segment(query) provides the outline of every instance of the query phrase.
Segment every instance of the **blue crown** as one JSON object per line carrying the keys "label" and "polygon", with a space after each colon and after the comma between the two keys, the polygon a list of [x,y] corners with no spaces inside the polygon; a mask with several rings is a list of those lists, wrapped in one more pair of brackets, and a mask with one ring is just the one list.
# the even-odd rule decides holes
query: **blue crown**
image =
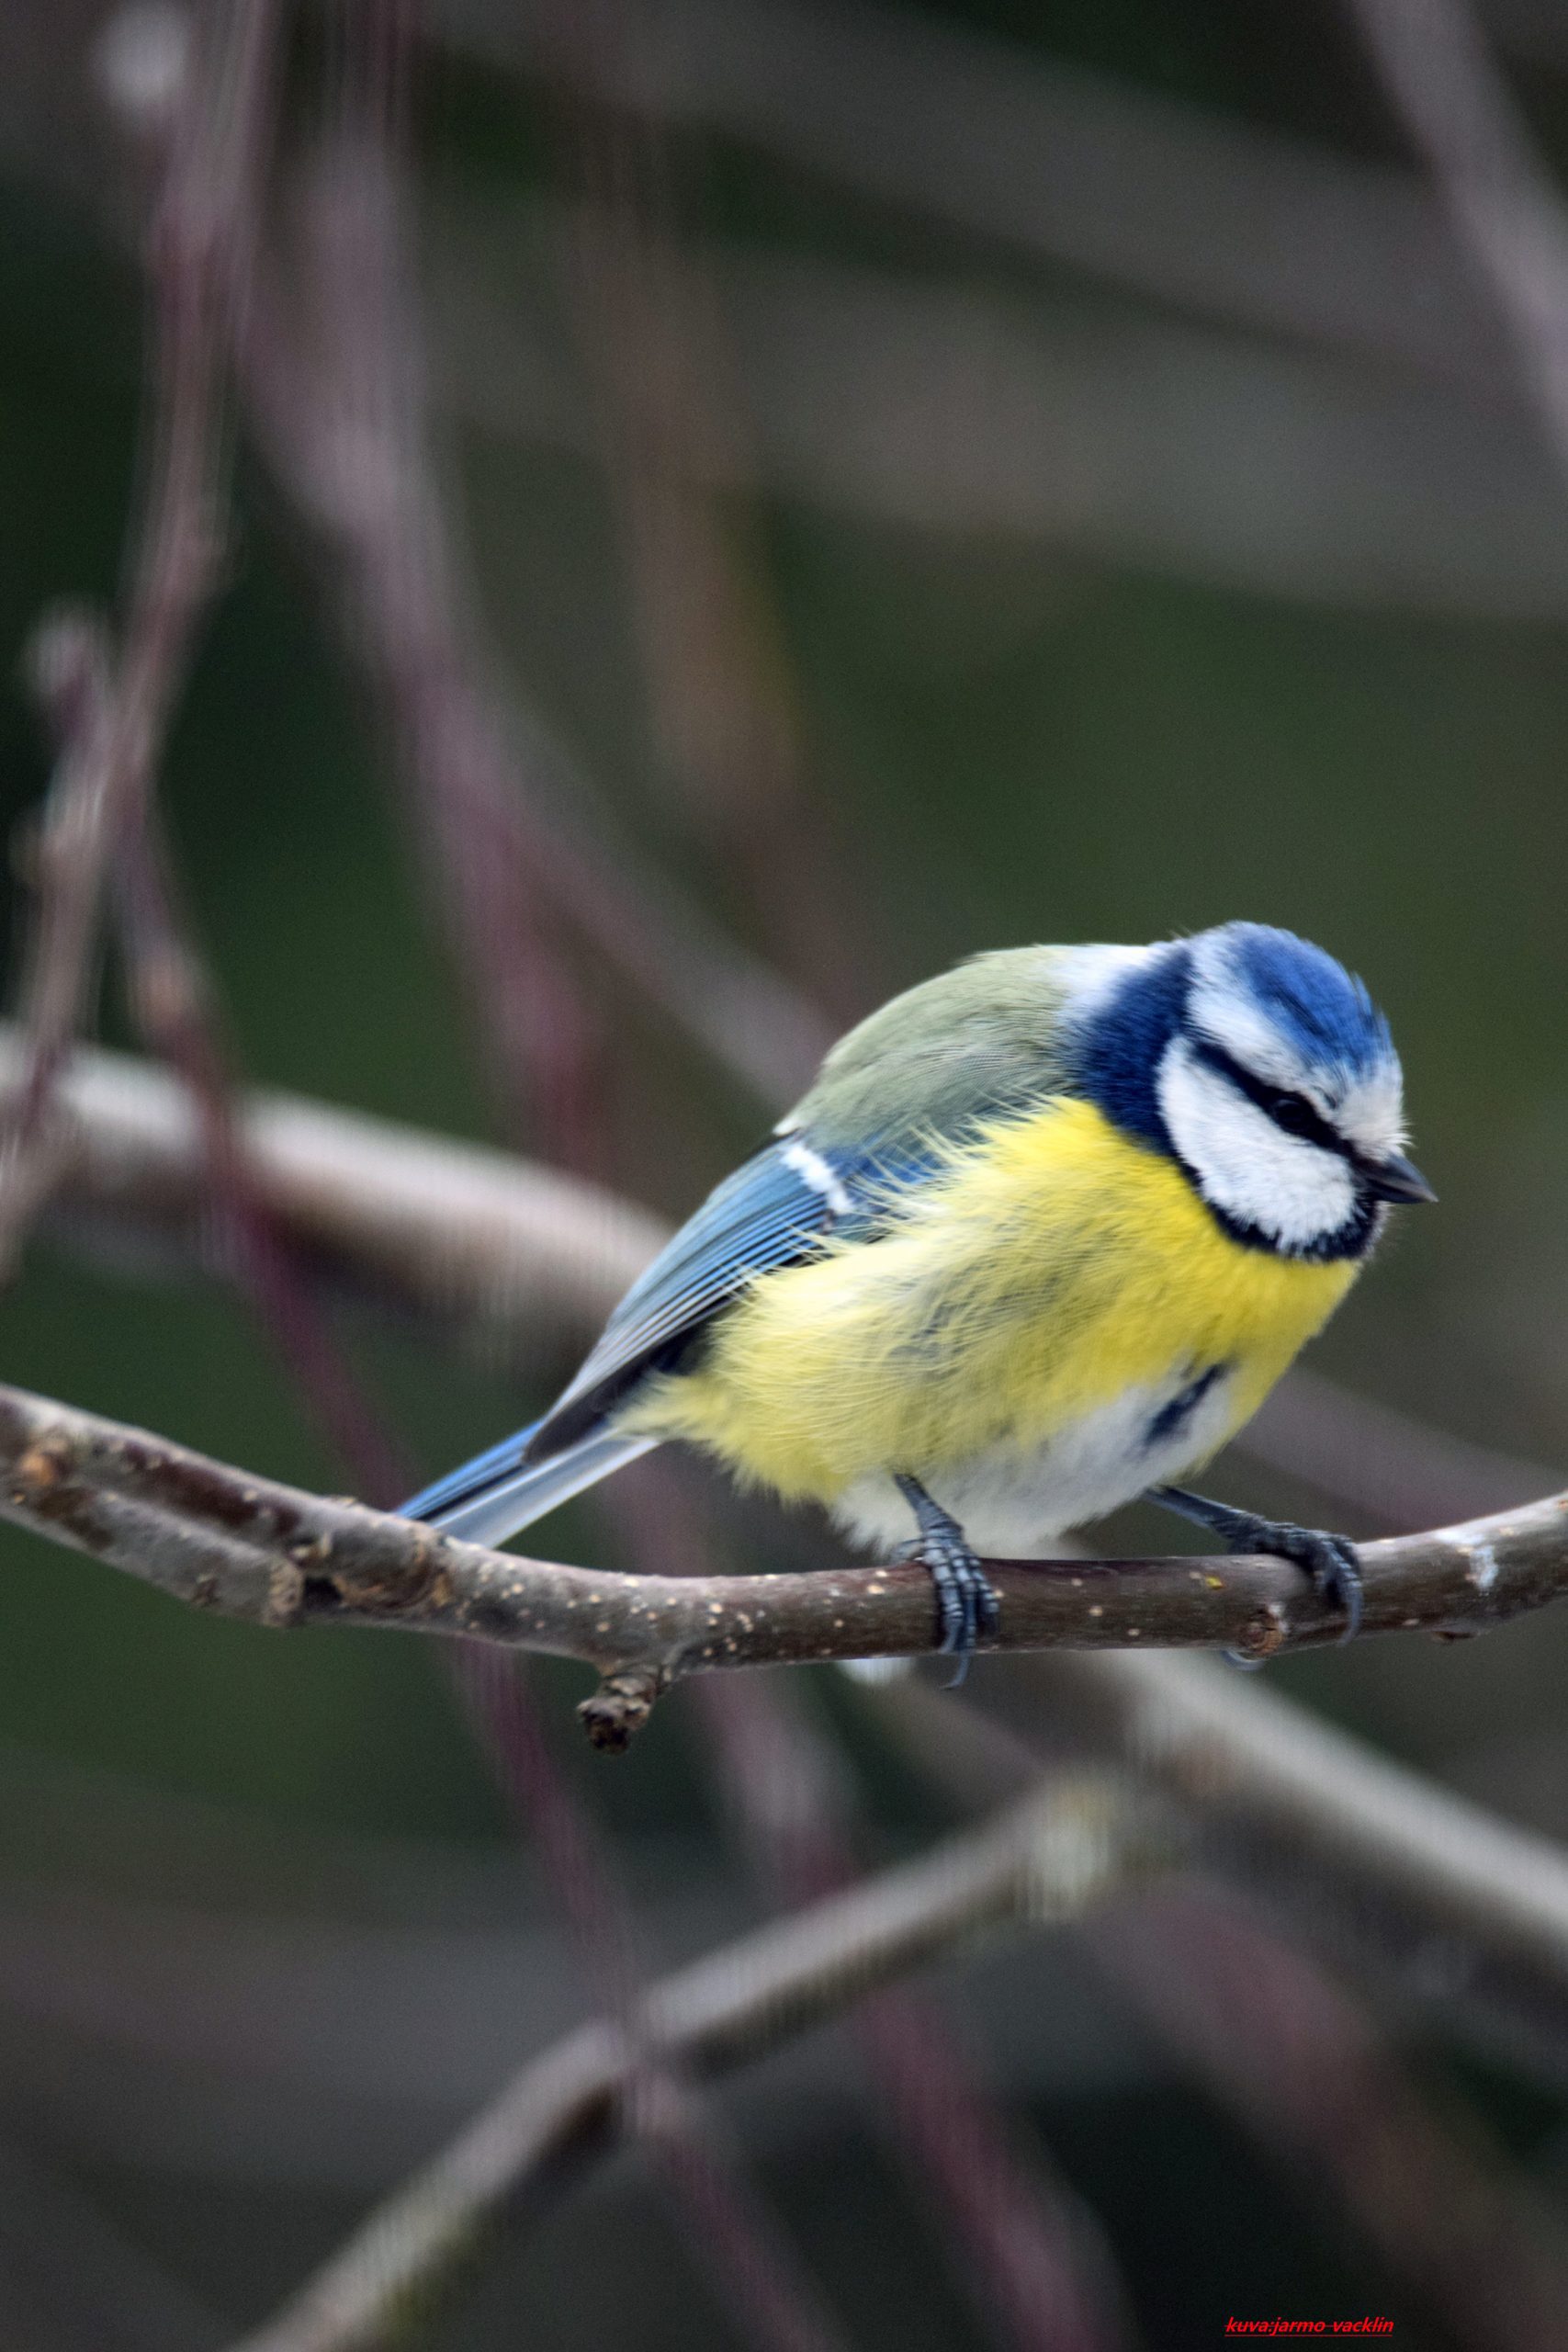
{"label": "blue crown", "polygon": [[1388,1025],[1363,985],[1325,951],[1289,932],[1251,922],[1235,922],[1154,950],[1095,1008],[1077,1036],[1074,1084],[1125,1131],[1168,1151],[1169,1142],[1155,1090],[1159,1063],[1172,1035],[1189,1027],[1192,998],[1206,987],[1254,1009],[1303,1063],[1345,1083],[1398,1066]]}
{"label": "blue crown", "polygon": [[1395,1059],[1390,1027],[1362,982],[1321,948],[1287,931],[1251,922],[1236,922],[1220,927],[1195,944],[1212,971],[1223,970],[1309,1065],[1320,1064],[1351,1078],[1369,1076]]}

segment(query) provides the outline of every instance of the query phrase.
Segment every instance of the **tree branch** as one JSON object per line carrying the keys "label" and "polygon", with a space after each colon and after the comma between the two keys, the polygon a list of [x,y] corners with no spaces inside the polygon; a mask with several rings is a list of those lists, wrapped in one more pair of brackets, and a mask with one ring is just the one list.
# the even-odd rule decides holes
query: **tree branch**
{"label": "tree branch", "polygon": [[[488,1362],[520,1368],[557,1347],[581,1342],[585,1327],[604,1316],[668,1235],[660,1220],[596,1186],[481,1147],[436,1138],[389,1122],[280,1093],[247,1092],[240,1112],[247,1156],[271,1211],[310,1264],[344,1291],[443,1324]],[[130,1057],[83,1047],[62,1080],[59,1101],[65,1135],[53,1216],[72,1236],[120,1256],[217,1271],[199,1131],[186,1089],[152,1065]],[[12,1083],[26,1049],[19,1032],[0,1024],[0,1089]]]}
{"label": "tree branch", "polygon": [[53,1093],[90,992],[104,886],[118,842],[140,810],[198,621],[218,582],[221,522],[215,490],[223,447],[219,400],[231,308],[243,302],[250,268],[254,184],[261,168],[276,67],[277,10],[274,0],[212,11],[169,126],[166,169],[148,252],[156,312],[145,448],[148,490],[133,550],[130,605],[117,662],[100,695],[72,731],[49,791],[38,843],[39,904],[23,998],[28,1048],[19,1087],[6,1109],[0,1170],[0,1264],[7,1263],[53,1179]]}
{"label": "tree branch", "polygon": [[1487,285],[1559,473],[1568,487],[1568,210],[1558,181],[1491,50],[1485,30],[1466,0],[1350,0],[1350,10],[1404,130],[1429,168],[1458,239]]}
{"label": "tree branch", "polygon": [[618,970],[750,1091],[782,1106],[801,1091],[832,1036],[820,1016],[759,959],[727,937],[701,908],[612,836],[568,761],[537,724],[525,723],[475,653],[461,542],[436,492],[422,401],[423,331],[401,289],[404,264],[389,188],[353,218],[332,218],[329,188],[319,186],[306,222],[314,232],[292,265],[313,306],[309,334],[290,310],[276,273],[247,314],[235,357],[258,442],[280,485],[340,573],[359,651],[405,750],[420,817],[457,907],[509,905],[521,920],[545,899],[612,970]]}
{"label": "tree branch", "polygon": [[[1033,1793],[989,1826],[708,1956],[655,1985],[645,2005],[646,2040],[694,2074],[719,2074],[836,2014],[862,1995],[1003,1925],[1072,1919],[1169,1859],[1160,1827],[1102,1778],[1078,1778]],[[582,2029],[529,2064],[450,2146],[381,2207],[273,2322],[245,2338],[233,2352],[379,2352],[398,2314],[442,2283],[503,2213],[612,2142],[621,2125],[627,2059],[620,2037],[602,2024]]]}
{"label": "tree branch", "polygon": [[1024,1735],[909,1678],[862,1692],[912,1768],[964,1807],[998,1805],[1049,1766],[1036,1727],[1048,1721],[1053,1740],[1088,1738],[1178,1803],[1189,1834],[1188,1860],[1222,1879],[1165,1881],[1087,1925],[1088,1948],[1208,2093],[1235,2113],[1269,2162],[1291,2156],[1455,2337],[1490,2351],[1549,2342],[1568,2294],[1568,2242],[1549,2200],[1485,2131],[1404,2066],[1371,2011],[1294,1942],[1336,1944],[1359,1969],[1401,1947],[1403,1989],[1420,1993],[1438,1957],[1453,1986],[1495,1997],[1503,1986],[1536,2030],[1555,2011],[1554,2074],[1561,2075],[1568,2001],[1568,1859],[1560,1849],[1489,1817],[1268,1690],[1246,1689],[1201,1659],[1098,1656],[1043,1661],[1028,1678]]}
{"label": "tree branch", "polygon": [[[223,1465],[163,1439],[13,1388],[0,1387],[0,1514],[99,1558],[187,1602],[274,1627],[335,1621],[470,1635],[592,1664],[603,1679],[581,1712],[595,1746],[624,1748],[663,1689],[688,1673],[752,1665],[918,1654],[934,1646],[930,1580],[911,1563],[759,1577],[624,1576],[491,1552],[351,1502],[330,1500]],[[1277,1558],[987,1563],[1001,1602],[1001,1629],[987,1648],[1220,1646],[1257,1659],[1337,1640],[1342,1623],[1297,1568]],[[1480,1632],[1548,1602],[1568,1589],[1568,1495],[1558,1495],[1503,1515],[1365,1546],[1365,1631]]]}
{"label": "tree branch", "polygon": [[1047,1760],[1039,1727],[1049,1724],[1051,1748],[1111,1758],[1181,1808],[1190,1826],[1192,1860],[1268,1905],[1284,1924],[1461,2029],[1470,2039],[1562,2081],[1568,2074],[1568,1857],[1560,1846],[1464,1800],[1270,1690],[1248,1686],[1201,1657],[1078,1653],[1038,1660],[1016,1697],[1028,1716],[1024,1738],[973,1707],[958,1708],[911,1678],[863,1694],[906,1747],[973,1805],[989,1807]]}
{"label": "tree branch", "polygon": [[[869,2077],[868,2120],[924,2199],[957,2276],[997,2344],[1010,2352],[1124,2352],[1131,2340],[1127,2299],[1104,2235],[1029,2127],[980,2077],[942,2003],[912,1985],[891,1985],[854,2007],[846,2024]],[[706,1676],[694,1687],[715,1793],[753,1874],[779,1909],[799,1909],[847,1887],[861,1876],[862,1805],[852,1764],[795,1678]],[[692,1567],[714,1555],[710,1529],[669,1466],[652,1462],[604,1496],[611,1526],[641,1523],[657,1567],[660,1550]]]}

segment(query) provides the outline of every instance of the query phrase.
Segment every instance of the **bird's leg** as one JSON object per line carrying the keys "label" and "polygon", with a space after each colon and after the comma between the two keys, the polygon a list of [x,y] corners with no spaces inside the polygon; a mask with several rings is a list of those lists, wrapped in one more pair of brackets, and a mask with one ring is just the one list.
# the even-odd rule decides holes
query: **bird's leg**
{"label": "bird's leg", "polygon": [[958,1665],[949,1688],[962,1683],[979,1634],[995,1635],[999,1626],[999,1600],[957,1521],[939,1506],[913,1476],[897,1475],[894,1482],[915,1513],[919,1533],[903,1551],[903,1556],[919,1559],[930,1574],[935,1592],[941,1651],[957,1656]]}
{"label": "bird's leg", "polygon": [[1359,1629],[1362,1614],[1363,1578],[1356,1548],[1345,1536],[1263,1518],[1167,1484],[1149,1489],[1146,1498],[1217,1536],[1232,1552],[1276,1555],[1308,1569],[1320,1593],[1330,1604],[1343,1609],[1346,1623],[1340,1641],[1352,1641]]}

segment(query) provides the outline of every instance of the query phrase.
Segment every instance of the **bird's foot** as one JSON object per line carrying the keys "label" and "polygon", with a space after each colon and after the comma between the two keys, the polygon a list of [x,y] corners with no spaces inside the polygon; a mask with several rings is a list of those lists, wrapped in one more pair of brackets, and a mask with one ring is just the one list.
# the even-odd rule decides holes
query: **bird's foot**
{"label": "bird's foot", "polygon": [[940,1652],[955,1656],[958,1664],[948,1687],[957,1688],[965,1679],[969,1659],[981,1635],[994,1636],[999,1628],[999,1600],[957,1521],[935,1503],[917,1479],[901,1474],[894,1481],[916,1514],[919,1532],[900,1550],[899,1557],[919,1560],[931,1577],[936,1601]]}
{"label": "bird's foot", "polygon": [[1348,1539],[1335,1533],[1269,1520],[1172,1487],[1154,1488],[1150,1498],[1220,1538],[1231,1552],[1273,1555],[1289,1559],[1309,1572],[1319,1593],[1329,1605],[1343,1611],[1345,1622],[1341,1643],[1352,1641],[1362,1624],[1363,1578],[1357,1550]]}

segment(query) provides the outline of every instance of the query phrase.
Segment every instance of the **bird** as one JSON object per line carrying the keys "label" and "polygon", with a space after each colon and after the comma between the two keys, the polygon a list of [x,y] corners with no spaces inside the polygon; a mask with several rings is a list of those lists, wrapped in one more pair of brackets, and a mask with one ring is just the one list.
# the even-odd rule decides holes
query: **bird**
{"label": "bird", "polygon": [[1164,1506],[1235,1550],[1278,1554],[1302,1566],[1354,1636],[1362,1614],[1360,1562],[1347,1537],[1235,1510],[1179,1485],[1235,1433],[1351,1288],[1396,1205],[1437,1197],[1406,1152],[1403,1073],[1386,1019],[1359,981],[1325,950],[1281,928],[1238,920],[1146,945],[1039,945],[987,951],[898,995],[844,1035],[766,1143],[716,1188],[622,1298],[579,1371],[544,1417],[412,1498],[404,1515],[493,1545],[653,1447],[683,1442],[716,1458],[740,1484],[823,1506],[852,1542],[923,1563],[933,1583],[933,1644],[958,1663],[999,1630],[999,1601],[982,1558],[1023,1557],[1139,1497]]}

